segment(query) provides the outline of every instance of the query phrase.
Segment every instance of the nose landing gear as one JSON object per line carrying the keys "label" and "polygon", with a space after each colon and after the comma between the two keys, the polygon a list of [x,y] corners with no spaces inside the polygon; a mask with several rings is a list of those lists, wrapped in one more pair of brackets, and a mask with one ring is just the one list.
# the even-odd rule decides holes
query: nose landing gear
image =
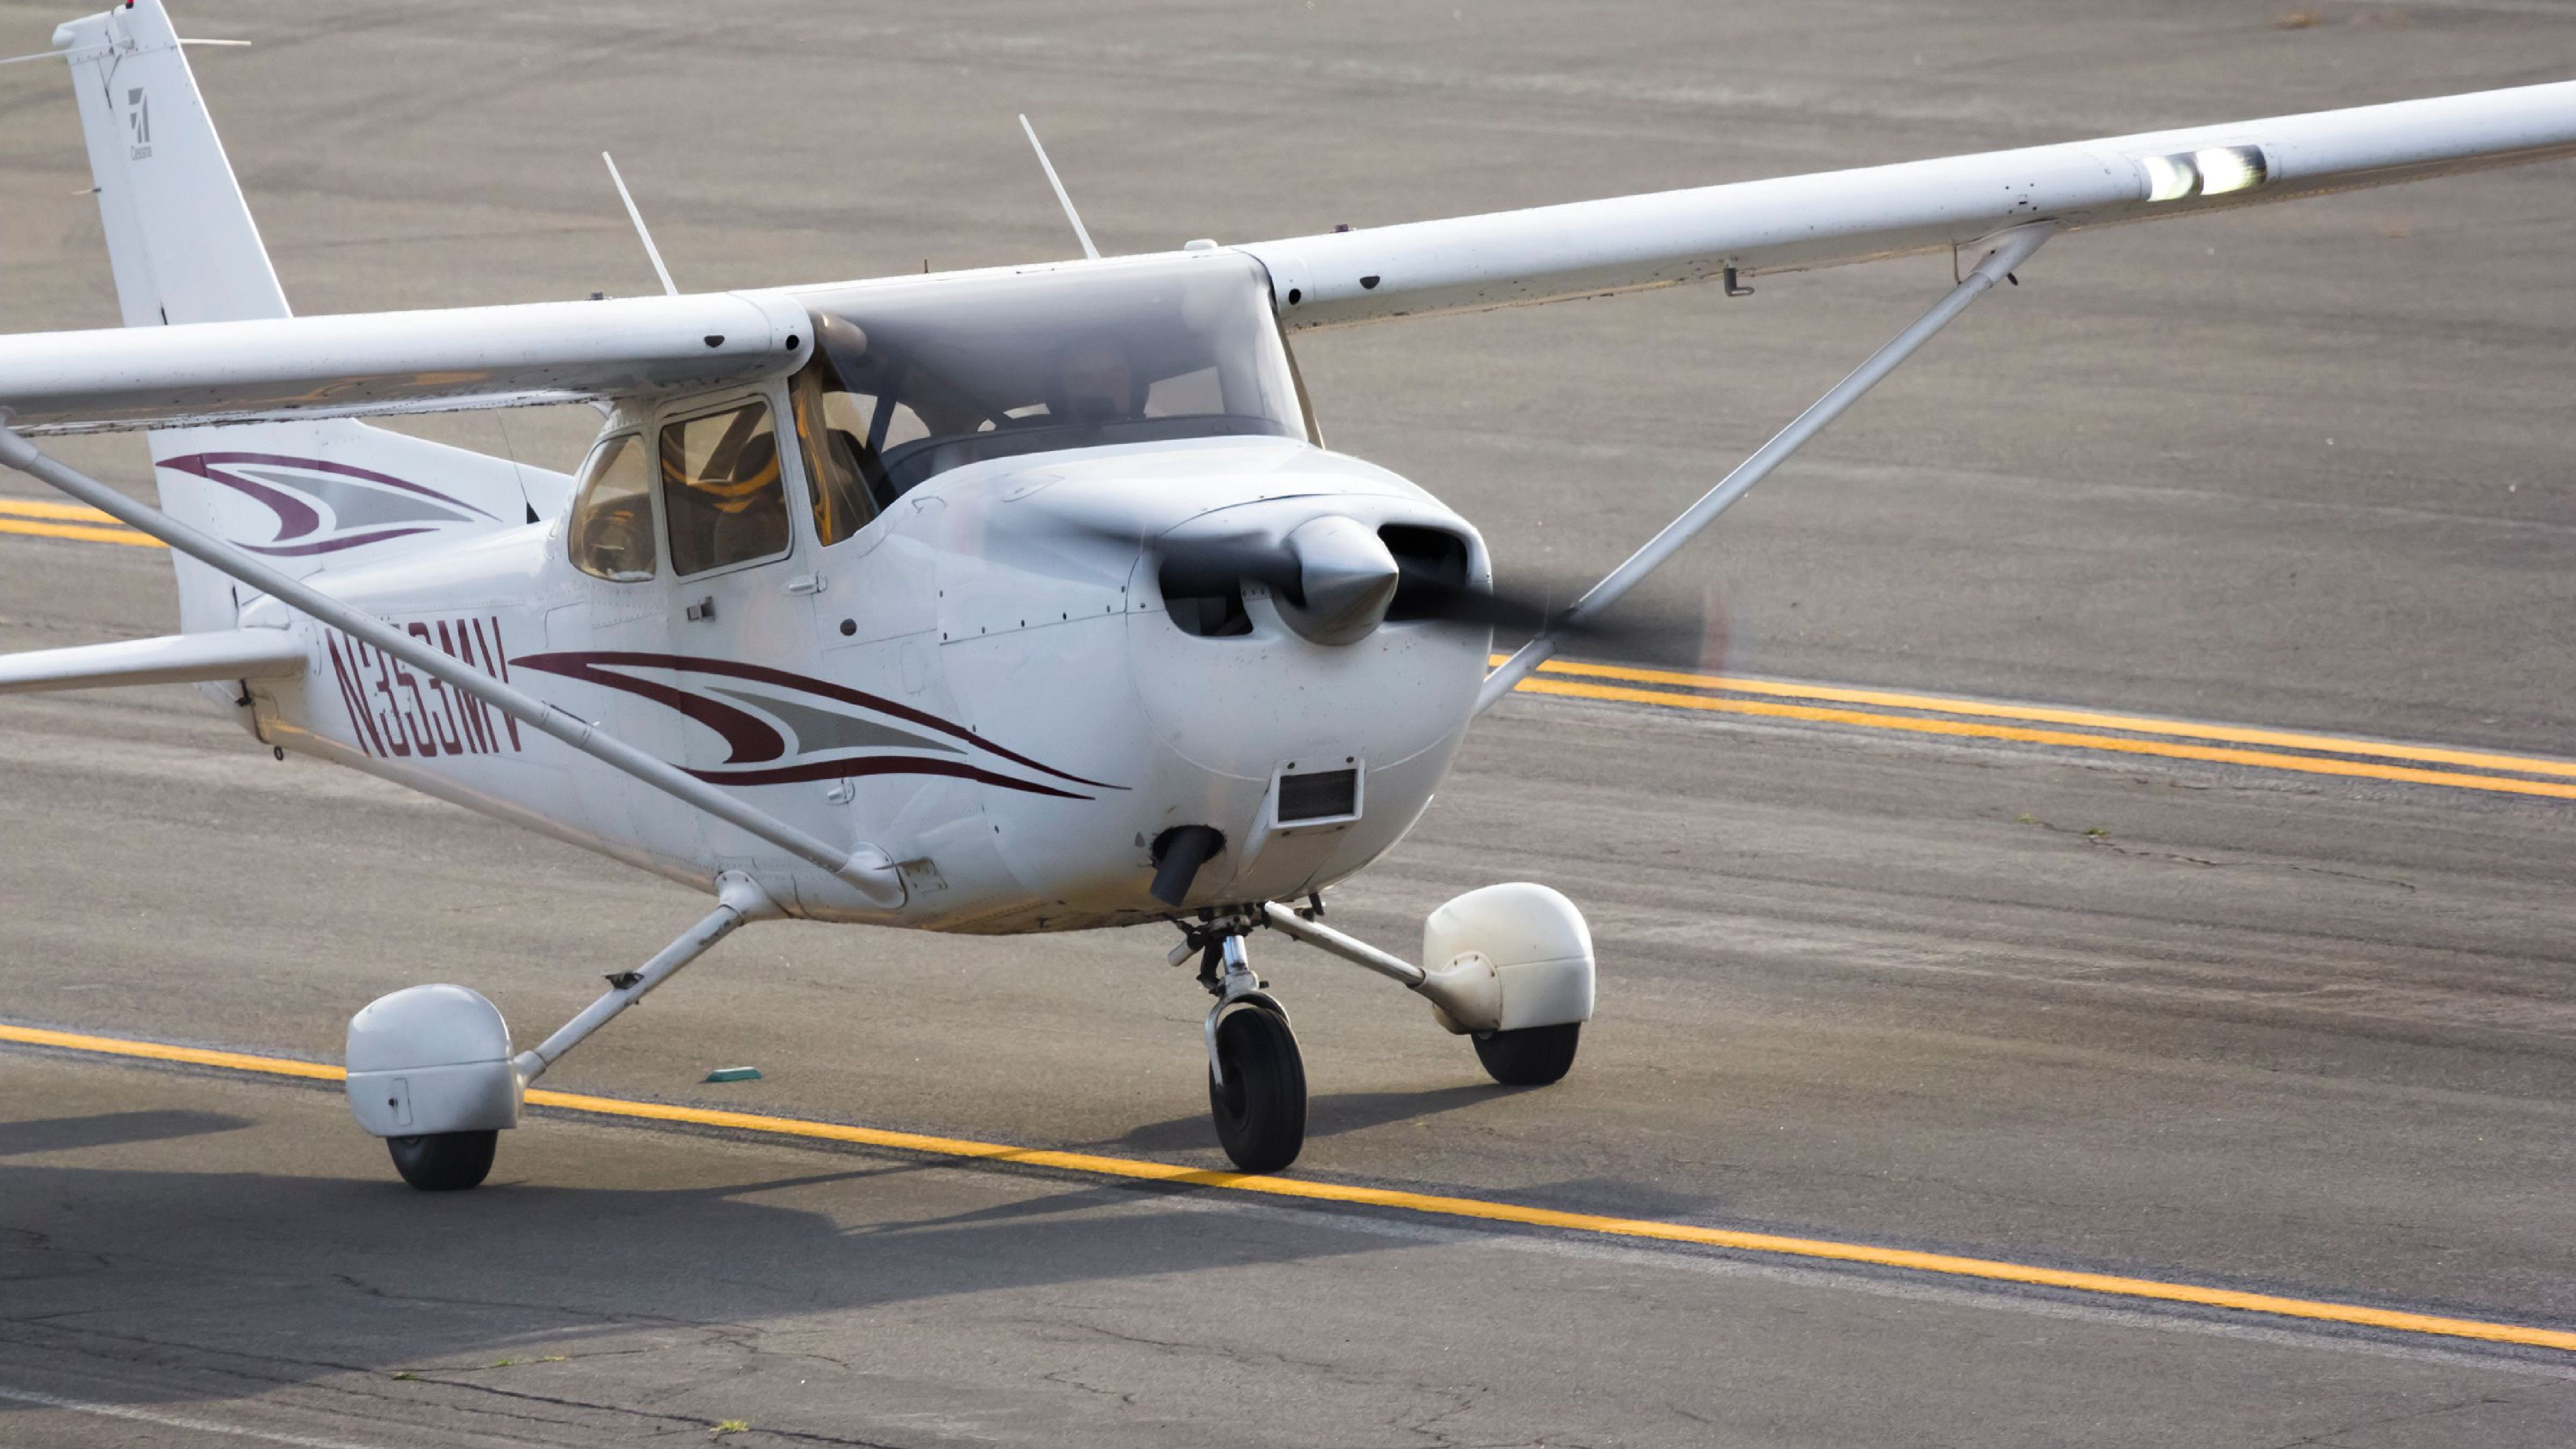
{"label": "nose landing gear", "polygon": [[1286,1012],[1249,965],[1244,936],[1261,922],[1248,912],[1217,919],[1210,912],[1196,928],[1184,927],[1185,941],[1174,953],[1176,963],[1194,949],[1201,957],[1200,981],[1217,999],[1206,1019],[1210,1107],[1219,1139],[1229,1159],[1244,1172],[1270,1173],[1291,1165],[1302,1149],[1307,1113],[1307,1086],[1302,1057]]}
{"label": "nose landing gear", "polygon": [[1167,959],[1176,967],[1197,955],[1200,981],[1218,1001],[1206,1018],[1210,1103],[1219,1138],[1230,1159],[1245,1172],[1274,1173],[1294,1162],[1302,1147],[1308,1107],[1304,1065],[1286,1013],[1248,963],[1244,937],[1263,926],[1398,982],[1426,999],[1439,1026],[1469,1038],[1486,1073],[1505,1086],[1543,1086],[1562,1079],[1574,1063],[1583,1024],[1593,1013],[1595,964],[1589,929],[1572,902],[1550,888],[1528,883],[1505,883],[1456,897],[1425,922],[1424,965],[1412,964],[1321,922],[1321,897],[1310,896],[1308,909],[1276,904],[1200,909],[1194,922],[1170,918],[1184,935]]}

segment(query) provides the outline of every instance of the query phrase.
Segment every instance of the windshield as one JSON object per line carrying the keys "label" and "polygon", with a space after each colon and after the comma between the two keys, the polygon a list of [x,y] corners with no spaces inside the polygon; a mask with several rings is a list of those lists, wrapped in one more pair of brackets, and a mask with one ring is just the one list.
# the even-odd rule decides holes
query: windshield
{"label": "windshield", "polygon": [[1296,383],[1275,323],[1266,273],[1249,257],[1219,254],[1000,276],[946,278],[917,284],[879,283],[809,298],[818,346],[794,384],[796,422],[818,495],[865,496],[878,509],[934,474],[983,460],[1048,451],[1180,438],[1247,436],[1308,437]]}

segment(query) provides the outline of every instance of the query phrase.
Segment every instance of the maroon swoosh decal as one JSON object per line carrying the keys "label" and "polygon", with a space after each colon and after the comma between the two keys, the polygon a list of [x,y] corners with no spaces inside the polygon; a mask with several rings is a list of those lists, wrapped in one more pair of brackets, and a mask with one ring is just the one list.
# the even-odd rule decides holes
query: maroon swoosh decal
{"label": "maroon swoosh decal", "polygon": [[867,775],[912,774],[951,776],[1030,793],[1077,800],[1094,798],[1046,785],[1019,780],[960,761],[910,756],[870,756],[839,759],[742,772],[691,769],[685,772],[710,783],[729,785],[759,785],[818,781]]}
{"label": "maroon swoosh decal", "polygon": [[[238,544],[247,551],[272,556],[310,556],[363,546],[396,538],[431,532],[429,527],[405,527],[384,530],[373,533],[292,546]],[[295,536],[281,533],[281,538]]]}
{"label": "maroon swoosh decal", "polygon": [[[271,508],[279,517],[277,543],[310,535],[321,526],[320,514],[310,503],[284,491],[234,474],[216,471],[214,463],[263,458],[257,455],[202,454],[161,461],[160,466],[195,475],[246,495]],[[307,460],[277,459],[303,466]]]}
{"label": "maroon swoosh decal", "polygon": [[[594,666],[628,666],[732,677],[786,687],[899,718],[971,744],[974,748],[1059,779],[1103,789],[1126,788],[1060,771],[991,742],[961,726],[900,703],[824,681],[760,665],[711,658],[619,651],[550,653],[513,659],[511,663],[574,677],[593,678],[587,671]],[[623,676],[596,677],[595,682],[608,683]]]}
{"label": "maroon swoosh decal", "polygon": [[634,694],[671,708],[717,732],[731,751],[725,765],[757,764],[784,758],[787,741],[777,730],[752,713],[661,682],[611,672],[605,666],[618,660],[612,655],[552,654],[521,657],[512,661],[518,665]]}

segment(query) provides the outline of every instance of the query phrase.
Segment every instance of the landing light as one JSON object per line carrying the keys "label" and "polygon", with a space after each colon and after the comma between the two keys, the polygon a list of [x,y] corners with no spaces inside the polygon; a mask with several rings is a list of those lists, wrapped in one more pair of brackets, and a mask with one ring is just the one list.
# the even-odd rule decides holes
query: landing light
{"label": "landing light", "polygon": [[2266,169],[2262,153],[2254,147],[2208,148],[2195,152],[2192,159],[2201,176],[2202,195],[2220,195],[2248,189],[2264,181]]}
{"label": "landing light", "polygon": [[2268,180],[2268,165],[2260,148],[2255,146],[2204,148],[2193,152],[2137,158],[2137,162],[2147,182],[2149,203],[2159,203],[2199,196],[2218,196],[2251,189]]}
{"label": "landing light", "polygon": [[2157,203],[2179,199],[2192,195],[2197,190],[2199,178],[2186,157],[2153,156],[2140,159],[2139,164],[2147,177],[2149,185],[2148,202]]}

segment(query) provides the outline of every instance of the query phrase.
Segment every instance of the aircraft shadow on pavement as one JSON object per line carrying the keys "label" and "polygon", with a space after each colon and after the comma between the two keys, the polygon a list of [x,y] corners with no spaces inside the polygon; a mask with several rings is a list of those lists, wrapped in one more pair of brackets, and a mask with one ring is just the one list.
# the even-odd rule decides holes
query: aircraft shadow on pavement
{"label": "aircraft shadow on pavement", "polygon": [[0,1122],[0,1158],[103,1146],[136,1143],[229,1132],[253,1125],[250,1119],[219,1113],[163,1109],[20,1121]]}
{"label": "aircraft shadow on pavement", "polygon": [[[905,1303],[1330,1257],[1405,1245],[1328,1219],[1272,1222],[1247,1235],[1241,1216],[1168,1200],[1168,1190],[1072,1185],[929,1164],[864,1160],[843,1171],[667,1190],[530,1186],[500,1178],[473,1193],[422,1195],[388,1179],[79,1168],[25,1163],[0,1166],[0,1385],[80,1394],[88,1383],[115,1384],[118,1399],[178,1403],[240,1394],[243,1377],[287,1385],[356,1370],[478,1382],[499,1361],[660,1349],[689,1334],[717,1353],[756,1343],[764,1325]],[[841,1185],[828,1213],[778,1201]],[[202,1122],[212,1114],[122,1114]]]}
{"label": "aircraft shadow on pavement", "polygon": [[[1321,1095],[1310,1098],[1306,1132],[1308,1138],[1328,1137],[1444,1113],[1509,1098],[1534,1089],[1479,1083],[1415,1092],[1364,1092]],[[1217,1148],[1213,1125],[1204,1112],[1139,1126],[1117,1139],[1085,1145],[1158,1153]]]}

